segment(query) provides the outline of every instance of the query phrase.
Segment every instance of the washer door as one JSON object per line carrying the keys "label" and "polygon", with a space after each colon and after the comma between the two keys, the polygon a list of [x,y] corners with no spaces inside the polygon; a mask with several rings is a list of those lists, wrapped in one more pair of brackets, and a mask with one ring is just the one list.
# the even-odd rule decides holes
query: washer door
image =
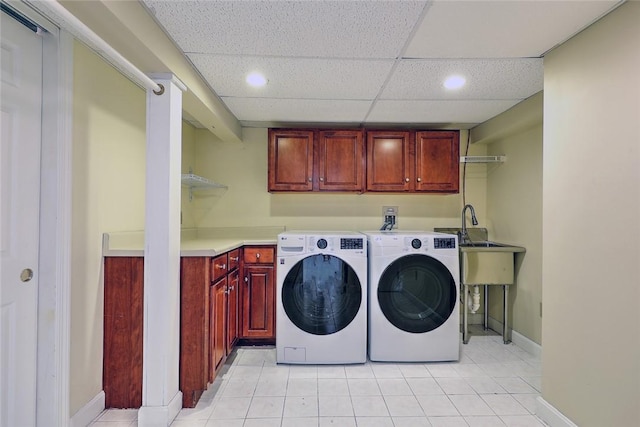
{"label": "washer door", "polygon": [[428,256],[415,254],[402,257],[394,261],[385,269],[378,284],[377,296],[380,307],[387,320],[396,327],[404,331],[414,333],[423,333],[431,331],[442,325],[450,316],[454,310],[457,296],[455,280],[447,268],[439,261]]}
{"label": "washer door", "polygon": [[327,335],[335,333],[348,326],[358,313],[362,302],[362,287],[356,273],[346,262],[332,255],[313,255],[300,261],[293,266],[284,279],[281,297],[283,307],[289,319],[299,328],[309,333],[317,335]]}

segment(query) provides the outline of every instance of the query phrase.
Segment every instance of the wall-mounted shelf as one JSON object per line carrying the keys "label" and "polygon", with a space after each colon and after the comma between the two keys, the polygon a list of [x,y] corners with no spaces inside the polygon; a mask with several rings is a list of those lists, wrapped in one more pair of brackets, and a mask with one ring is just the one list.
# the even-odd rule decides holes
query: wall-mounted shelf
{"label": "wall-mounted shelf", "polygon": [[193,191],[198,190],[215,189],[220,188],[227,189],[228,187],[223,184],[217,183],[208,179],[192,173],[182,174],[181,179],[182,185],[189,188],[189,199],[191,202],[193,195]]}
{"label": "wall-mounted shelf", "polygon": [[502,163],[506,161],[506,156],[460,156],[460,163]]}

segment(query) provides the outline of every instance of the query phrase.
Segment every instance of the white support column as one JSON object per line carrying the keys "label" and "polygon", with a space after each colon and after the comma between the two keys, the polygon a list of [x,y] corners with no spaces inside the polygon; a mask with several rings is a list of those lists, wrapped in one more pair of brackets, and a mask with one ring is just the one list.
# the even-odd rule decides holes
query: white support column
{"label": "white support column", "polygon": [[182,91],[187,88],[171,74],[153,76],[154,80],[165,89],[159,96],[149,89],[147,96],[146,190],[145,223],[143,366],[143,386],[142,405],[138,414],[138,426],[169,426],[182,407],[182,395],[179,389],[179,306],[180,230]]}

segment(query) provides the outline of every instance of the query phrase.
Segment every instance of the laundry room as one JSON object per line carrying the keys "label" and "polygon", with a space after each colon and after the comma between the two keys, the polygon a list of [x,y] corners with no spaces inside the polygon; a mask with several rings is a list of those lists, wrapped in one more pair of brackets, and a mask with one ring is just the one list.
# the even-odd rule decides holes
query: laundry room
{"label": "laundry room", "polygon": [[[29,312],[3,324],[2,355],[12,376],[2,376],[0,406],[3,424],[76,426],[273,427],[545,426],[564,427],[637,426],[639,350],[635,276],[640,247],[632,243],[639,232],[638,170],[639,2],[622,0],[533,2],[367,1],[66,1],[2,0],[2,74],[3,94],[2,175],[3,318],[25,312],[9,309],[9,284]],[[20,66],[28,56],[34,64],[34,121],[40,123],[38,150],[14,137],[32,125],[5,126],[16,105],[28,104]],[[21,265],[3,250],[24,238],[12,221],[40,212],[29,243],[35,261]],[[14,165],[34,164],[28,179]],[[585,315],[599,317],[584,334]],[[602,283],[618,291],[602,293]],[[603,224],[608,233],[590,232]],[[612,245],[611,235],[626,236]]]}

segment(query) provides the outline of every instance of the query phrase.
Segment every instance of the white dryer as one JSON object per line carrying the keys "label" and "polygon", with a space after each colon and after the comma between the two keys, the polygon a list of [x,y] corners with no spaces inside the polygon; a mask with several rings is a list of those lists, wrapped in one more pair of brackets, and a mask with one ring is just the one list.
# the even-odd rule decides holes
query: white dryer
{"label": "white dryer", "polygon": [[373,361],[422,362],[458,360],[460,340],[459,301],[459,257],[457,236],[448,234],[428,232],[367,232],[369,248],[368,256],[369,266],[369,358]]}
{"label": "white dryer", "polygon": [[367,362],[367,239],[363,234],[354,232],[285,232],[278,235],[276,283],[276,357],[278,363],[303,364],[338,364]]}

